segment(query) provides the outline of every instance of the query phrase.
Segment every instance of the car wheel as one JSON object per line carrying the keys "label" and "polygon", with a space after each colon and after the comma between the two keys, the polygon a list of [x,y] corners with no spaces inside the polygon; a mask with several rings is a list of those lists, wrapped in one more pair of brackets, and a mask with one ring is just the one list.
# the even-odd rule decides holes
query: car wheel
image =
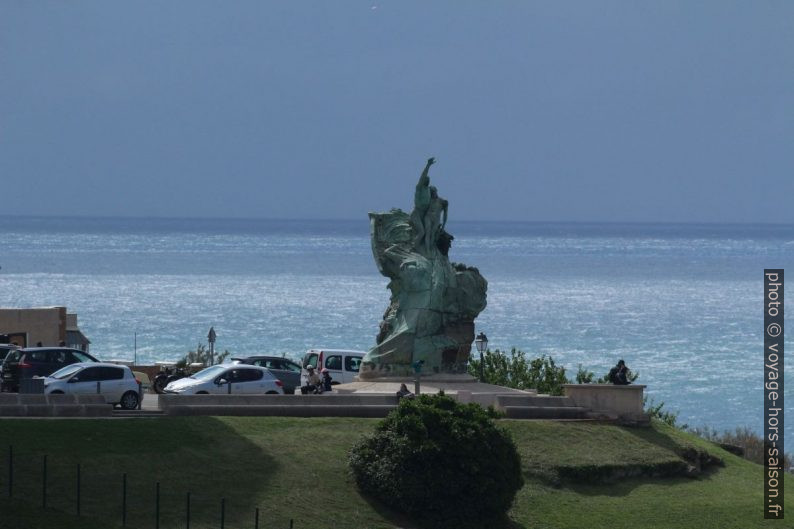
{"label": "car wheel", "polygon": [[137,393],[133,391],[128,391],[122,395],[120,403],[119,403],[122,408],[126,410],[132,410],[137,408],[139,403],[139,397]]}
{"label": "car wheel", "polygon": [[267,391],[266,394],[278,394],[278,392],[274,391],[270,390],[272,391]]}
{"label": "car wheel", "polygon": [[199,391],[195,394],[210,394],[206,391]]}
{"label": "car wheel", "polygon": [[63,394],[65,393],[61,390],[55,390],[50,393],[51,394]]}

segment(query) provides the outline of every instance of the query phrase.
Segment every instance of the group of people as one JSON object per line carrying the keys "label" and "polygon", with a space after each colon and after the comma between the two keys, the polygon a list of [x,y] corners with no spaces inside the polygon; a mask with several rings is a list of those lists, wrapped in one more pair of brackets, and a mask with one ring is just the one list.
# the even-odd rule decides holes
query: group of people
{"label": "group of people", "polygon": [[[306,369],[308,373],[305,385],[301,386],[300,390],[302,395],[311,394],[321,394],[327,391],[332,391],[332,379],[328,369],[324,368],[320,371],[321,375],[318,375],[315,367],[307,364]],[[410,399],[414,398],[414,395],[403,382],[397,394],[397,398],[406,398]]]}
{"label": "group of people", "polygon": [[316,369],[311,365],[307,365],[306,367],[308,374],[305,385],[300,388],[301,394],[321,394],[326,391],[332,391],[332,379],[327,368],[323,368],[321,371],[321,376],[316,373]]}

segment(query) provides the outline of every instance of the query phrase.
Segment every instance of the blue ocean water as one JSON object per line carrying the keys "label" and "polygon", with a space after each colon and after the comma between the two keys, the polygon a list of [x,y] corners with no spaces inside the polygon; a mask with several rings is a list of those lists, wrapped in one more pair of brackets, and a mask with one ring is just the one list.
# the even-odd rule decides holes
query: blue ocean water
{"label": "blue ocean water", "polygon": [[[601,375],[621,357],[637,372],[654,400],[680,412],[680,420],[694,426],[761,428],[763,354],[762,317],[764,268],[794,268],[794,226],[750,225],[598,224],[481,222],[450,222],[447,229],[456,236],[450,255],[453,260],[478,267],[489,282],[488,307],[477,320],[478,330],[486,331],[492,348],[519,348],[533,355],[549,354],[573,376],[578,364]],[[387,279],[377,273],[370,250],[368,220],[332,221],[0,217],[0,307],[64,305],[79,315],[80,327],[92,341],[92,351],[103,358],[133,359],[135,334],[139,362],[176,359],[205,339],[211,325],[218,334],[216,348],[237,354],[276,353],[296,357],[313,346],[366,349],[373,345],[380,319],[388,303]]]}

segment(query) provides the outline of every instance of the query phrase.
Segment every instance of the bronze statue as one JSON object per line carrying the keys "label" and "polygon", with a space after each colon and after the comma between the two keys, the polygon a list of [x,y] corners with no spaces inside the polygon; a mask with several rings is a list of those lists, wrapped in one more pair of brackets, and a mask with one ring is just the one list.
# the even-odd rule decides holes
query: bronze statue
{"label": "bronze statue", "polygon": [[391,302],[384,315],[375,345],[365,357],[360,378],[412,374],[414,362],[424,360],[424,370],[430,373],[454,372],[464,370],[474,336],[474,319],[486,306],[487,283],[476,268],[449,262],[448,253],[454,237],[445,230],[448,213],[448,202],[439,196],[436,188],[430,185],[429,170],[436,160],[429,158],[416,186],[413,209],[410,216],[398,208],[386,213],[370,213],[373,254],[380,273],[390,278]]}

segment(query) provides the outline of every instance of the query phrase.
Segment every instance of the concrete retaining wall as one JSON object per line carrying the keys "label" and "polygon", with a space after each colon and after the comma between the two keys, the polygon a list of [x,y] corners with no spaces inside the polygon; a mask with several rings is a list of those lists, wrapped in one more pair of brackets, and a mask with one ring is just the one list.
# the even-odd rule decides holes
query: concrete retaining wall
{"label": "concrete retaining wall", "polygon": [[398,399],[395,395],[373,394],[326,394],[320,395],[181,395],[169,394],[161,395],[159,401],[161,409],[168,415],[268,416],[325,417],[384,417],[398,405]]}
{"label": "concrete retaining wall", "polygon": [[39,394],[14,394],[0,393],[0,417],[108,417],[112,415],[113,405],[106,403],[103,395],[91,394],[76,395],[64,394],[49,395]]}

